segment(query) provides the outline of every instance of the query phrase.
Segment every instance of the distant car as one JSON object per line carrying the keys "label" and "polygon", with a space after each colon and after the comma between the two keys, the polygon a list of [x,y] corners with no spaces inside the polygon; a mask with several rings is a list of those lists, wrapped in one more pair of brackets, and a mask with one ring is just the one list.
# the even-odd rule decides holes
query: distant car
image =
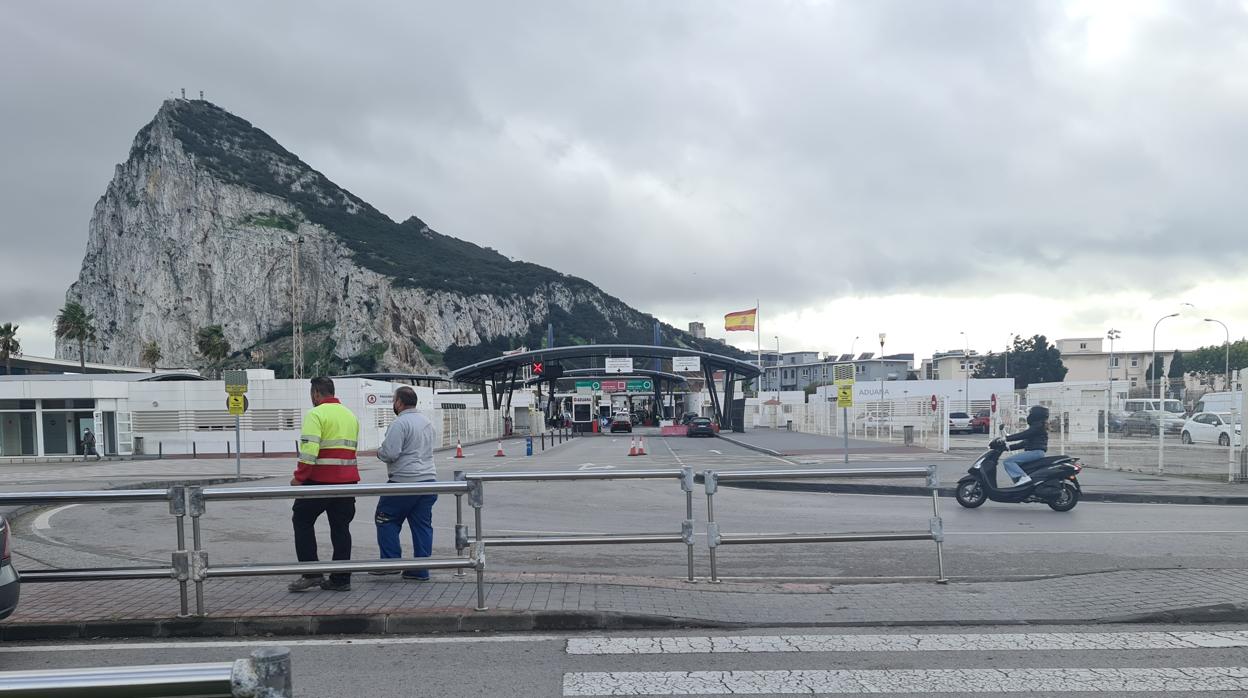
{"label": "distant car", "polygon": [[971,417],[965,412],[952,412],[949,416],[949,429],[950,433],[964,433],[968,434],[973,432]]}
{"label": "distant car", "polygon": [[687,425],[693,420],[698,418],[700,416],[696,413],[685,413],[682,417],[680,421],[681,425]]}
{"label": "distant car", "polygon": [[688,423],[686,435],[689,437],[700,436],[706,436],[711,437],[715,436],[715,431],[710,418],[698,417],[693,419]]}
{"label": "distant car", "polygon": [[1186,444],[1201,443],[1215,443],[1221,446],[1230,446],[1233,440],[1238,446],[1241,439],[1241,425],[1233,423],[1230,415],[1210,412],[1202,412],[1194,415],[1186,421],[1182,428],[1181,435],[1182,442]]}
{"label": "distant car", "polygon": [[12,543],[10,528],[8,523],[3,516],[0,516],[0,619],[8,618],[17,608],[20,593],[20,578],[16,570],[11,563]]}
{"label": "distant car", "polygon": [[617,413],[612,419],[610,425],[610,433],[625,432],[631,433],[633,429],[632,416],[627,413]]}
{"label": "distant car", "polygon": [[973,433],[982,433],[986,434],[990,432],[991,428],[991,411],[987,409],[981,409],[971,420],[971,425]]}
{"label": "distant car", "polygon": [[1121,432],[1123,436],[1129,437],[1135,435],[1158,435],[1159,414],[1155,412],[1138,411],[1130,414],[1122,421]]}

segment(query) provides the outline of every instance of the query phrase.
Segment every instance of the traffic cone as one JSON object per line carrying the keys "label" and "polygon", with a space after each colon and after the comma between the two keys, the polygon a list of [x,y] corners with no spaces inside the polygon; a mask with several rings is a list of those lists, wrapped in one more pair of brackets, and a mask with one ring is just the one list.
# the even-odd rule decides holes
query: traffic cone
{"label": "traffic cone", "polygon": [[639,456],[646,456],[647,454],[644,447],[644,436],[639,437],[639,443],[636,455]]}
{"label": "traffic cone", "polygon": [[498,440],[498,447],[494,457],[505,457],[505,453],[504,453],[501,440]]}
{"label": "traffic cone", "polygon": [[638,455],[636,444],[636,439],[630,437],[630,448],[628,454],[629,457],[633,457]]}
{"label": "traffic cone", "polygon": [[461,442],[457,440],[456,454],[455,454],[454,458],[461,459],[465,457],[463,451]]}

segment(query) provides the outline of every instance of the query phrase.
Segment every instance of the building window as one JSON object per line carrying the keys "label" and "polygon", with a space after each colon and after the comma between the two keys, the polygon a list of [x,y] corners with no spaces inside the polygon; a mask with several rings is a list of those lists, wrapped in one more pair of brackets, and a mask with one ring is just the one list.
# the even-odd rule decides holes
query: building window
{"label": "building window", "polygon": [[1139,363],[1139,362],[1138,358],[1134,357],[1132,357],[1130,361],[1130,367],[1134,368],[1138,367]]}
{"label": "building window", "polygon": [[1120,364],[1119,357],[1112,357],[1109,365],[1113,368],[1118,368]]}
{"label": "building window", "polygon": [[1087,349],[1087,343],[1085,342],[1081,343],[1080,344],[1080,349]]}
{"label": "building window", "polygon": [[959,370],[964,371],[968,370],[967,369],[967,362],[963,361],[959,363]]}
{"label": "building window", "polygon": [[1131,378],[1130,380],[1130,384],[1133,388],[1137,386],[1137,378]]}

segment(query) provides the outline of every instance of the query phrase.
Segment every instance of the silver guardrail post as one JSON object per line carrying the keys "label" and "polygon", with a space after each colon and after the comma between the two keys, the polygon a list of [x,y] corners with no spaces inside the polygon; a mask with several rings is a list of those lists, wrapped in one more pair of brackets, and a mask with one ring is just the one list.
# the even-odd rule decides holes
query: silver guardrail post
{"label": "silver guardrail post", "polygon": [[[454,531],[455,548],[458,557],[465,557],[465,552],[469,547],[467,529],[463,519],[463,494],[456,492],[455,497],[456,521]],[[465,471],[455,470],[452,477],[456,481],[465,481]],[[457,568],[454,575],[461,578],[465,576],[464,568]]]}
{"label": "silver guardrail post", "polygon": [[253,650],[249,658],[237,660],[234,664],[231,679],[231,691],[234,698],[291,698],[293,694],[290,650],[285,647],[266,647]]}
{"label": "silver guardrail post", "polygon": [[478,603],[475,610],[480,611],[489,610],[485,603],[484,578],[485,556],[485,545],[482,518],[482,510],[484,503],[483,481],[479,480],[468,480],[469,490],[469,502],[474,511],[474,519],[475,541],[472,546],[471,555],[475,563],[476,585]]}
{"label": "silver guardrail post", "polygon": [[939,511],[939,481],[936,465],[929,465],[927,475],[927,486],[931,491],[933,514],[929,526],[931,534],[936,546],[938,573],[937,584],[947,584],[949,580],[945,577],[943,554],[943,543],[944,539],[943,524]]}
{"label": "silver guardrail post", "polygon": [[691,466],[682,466],[680,479],[681,487],[685,494],[686,504],[686,517],[682,524],[682,533],[687,549],[687,580],[690,584],[695,582],[694,556],[695,530],[693,508],[693,494],[695,482],[694,472]]}
{"label": "silver guardrail post", "polygon": [[206,578],[207,554],[203,549],[201,519],[205,511],[205,500],[202,487],[194,486],[187,489],[187,513],[191,516],[192,530],[192,548],[190,552],[190,576],[195,586],[196,615],[201,616],[205,615],[204,588],[204,582]]}
{"label": "silver guardrail post", "polygon": [[174,572],[174,578],[179,582],[179,617],[189,617],[188,583],[190,576],[190,557],[186,546],[185,521],[187,508],[186,497],[186,488],[182,486],[174,486],[169,489],[169,513],[175,517],[176,543],[176,548],[172,555],[172,565]]}
{"label": "silver guardrail post", "polygon": [[716,549],[720,541],[718,525],[714,517],[714,496],[718,487],[718,474],[712,470],[705,470],[703,473],[705,490],[707,499],[707,534],[709,554],[710,578],[710,583],[720,583],[717,572],[717,553]]}

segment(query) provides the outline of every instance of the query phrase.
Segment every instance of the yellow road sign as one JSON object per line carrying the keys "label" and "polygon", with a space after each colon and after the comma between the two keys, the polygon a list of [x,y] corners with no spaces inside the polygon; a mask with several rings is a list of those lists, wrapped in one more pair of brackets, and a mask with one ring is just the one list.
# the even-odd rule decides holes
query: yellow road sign
{"label": "yellow road sign", "polygon": [[853,387],[852,383],[848,385],[841,385],[837,386],[837,406],[843,408],[853,407]]}
{"label": "yellow road sign", "polygon": [[239,416],[244,414],[248,406],[248,400],[244,395],[238,394],[232,394],[227,397],[226,405],[230,415]]}

